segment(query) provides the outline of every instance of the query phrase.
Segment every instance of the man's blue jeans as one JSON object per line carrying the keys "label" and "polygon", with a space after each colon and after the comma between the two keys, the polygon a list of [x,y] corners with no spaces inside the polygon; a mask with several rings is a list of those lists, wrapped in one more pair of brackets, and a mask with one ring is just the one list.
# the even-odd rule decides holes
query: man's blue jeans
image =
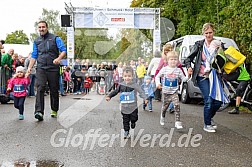
{"label": "man's blue jeans", "polygon": [[204,124],[207,125],[211,125],[211,120],[214,116],[216,113],[216,112],[220,107],[222,103],[221,101],[218,101],[214,99],[209,96],[210,90],[209,78],[208,78],[197,76],[197,82],[200,89],[202,93],[203,99],[204,97]]}

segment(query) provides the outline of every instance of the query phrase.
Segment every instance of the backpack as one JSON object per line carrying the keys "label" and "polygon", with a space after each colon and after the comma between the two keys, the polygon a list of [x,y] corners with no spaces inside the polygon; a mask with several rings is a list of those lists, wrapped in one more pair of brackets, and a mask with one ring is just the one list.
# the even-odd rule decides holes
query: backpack
{"label": "backpack", "polygon": [[[234,48],[235,47],[229,46],[227,50],[225,50],[225,54],[229,61],[228,60],[224,67],[225,72],[228,74],[236,70],[236,68],[240,66],[242,64],[243,64],[246,58],[246,57]],[[231,57],[233,58],[230,58]]]}

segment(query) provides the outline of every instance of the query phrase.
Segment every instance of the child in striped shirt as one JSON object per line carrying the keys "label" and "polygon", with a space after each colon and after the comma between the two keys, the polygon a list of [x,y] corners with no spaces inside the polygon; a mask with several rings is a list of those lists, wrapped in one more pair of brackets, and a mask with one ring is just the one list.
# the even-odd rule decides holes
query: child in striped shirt
{"label": "child in striped shirt", "polygon": [[[161,89],[162,87],[162,92],[163,100],[161,112],[160,123],[162,125],[164,125],[165,121],[164,120],[166,112],[167,109],[170,103],[173,102],[175,111],[175,126],[178,130],[183,128],[182,123],[180,120],[180,109],[178,93],[177,92],[179,88],[179,79],[183,80],[183,81],[188,79],[184,76],[184,75],[181,69],[177,67],[178,61],[178,53],[175,51],[172,51],[168,52],[166,57],[168,65],[162,68],[158,74],[155,79],[157,89]],[[160,83],[160,79],[162,76],[162,83]]]}

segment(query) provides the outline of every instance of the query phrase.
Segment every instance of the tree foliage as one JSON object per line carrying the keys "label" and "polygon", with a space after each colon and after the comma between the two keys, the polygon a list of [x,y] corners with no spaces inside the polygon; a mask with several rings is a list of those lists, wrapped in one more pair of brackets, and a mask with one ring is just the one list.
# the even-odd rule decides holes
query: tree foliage
{"label": "tree foliage", "polygon": [[31,33],[30,36],[30,40],[33,41],[37,38],[39,34],[37,33],[38,23],[40,21],[46,21],[48,25],[48,30],[49,32],[57,35],[62,38],[65,43],[66,41],[66,36],[65,29],[60,26],[59,22],[60,14],[59,16],[59,11],[49,10],[48,10],[44,8],[43,7],[42,14],[34,24],[34,27],[35,33]]}
{"label": "tree foliage", "polygon": [[[215,24],[216,30],[215,36],[221,36],[234,39],[242,53],[247,56],[247,60],[251,62],[252,60],[252,42],[251,44],[252,36],[252,0],[188,0],[133,0],[130,7],[156,7],[161,8],[161,16],[170,19],[174,23],[176,30],[174,38],[175,39],[185,35],[192,34],[201,34],[201,28],[204,23],[209,22]],[[146,35],[151,32],[145,31]]]}
{"label": "tree foliage", "polygon": [[152,52],[152,42],[142,31],[135,29],[121,29],[119,32],[117,41],[121,41],[118,44],[118,48],[116,48],[120,51],[116,53],[119,53],[117,60],[119,62],[124,62],[128,64],[130,60],[137,60],[138,57],[141,57],[147,59],[145,58],[150,57],[150,53]]}
{"label": "tree foliage", "polygon": [[86,59],[91,59],[102,60],[109,59],[113,56],[111,56],[111,52],[109,52],[109,48],[112,47],[111,41],[114,41],[108,37],[106,31],[107,33],[106,29],[87,29],[82,28],[84,29],[75,29],[75,58]]}
{"label": "tree foliage", "polygon": [[15,30],[17,31],[10,33],[12,34],[7,34],[5,42],[11,44],[29,44],[29,39],[25,33],[24,34],[23,30]]}

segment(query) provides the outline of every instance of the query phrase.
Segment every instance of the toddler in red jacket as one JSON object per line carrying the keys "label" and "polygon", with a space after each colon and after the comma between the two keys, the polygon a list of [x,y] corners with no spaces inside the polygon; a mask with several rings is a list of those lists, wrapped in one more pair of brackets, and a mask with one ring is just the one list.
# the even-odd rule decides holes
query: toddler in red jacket
{"label": "toddler in red jacket", "polygon": [[12,90],[13,90],[14,102],[14,107],[19,110],[19,120],[23,120],[24,118],[24,105],[25,99],[27,95],[27,88],[30,83],[30,80],[27,74],[26,76],[25,73],[24,67],[20,66],[19,65],[16,69],[16,72],[10,80],[9,84],[8,85],[7,91],[9,92]]}
{"label": "toddler in red jacket", "polygon": [[84,87],[84,94],[88,94],[90,90],[92,82],[91,77],[90,79],[88,72],[86,75],[85,73]]}

